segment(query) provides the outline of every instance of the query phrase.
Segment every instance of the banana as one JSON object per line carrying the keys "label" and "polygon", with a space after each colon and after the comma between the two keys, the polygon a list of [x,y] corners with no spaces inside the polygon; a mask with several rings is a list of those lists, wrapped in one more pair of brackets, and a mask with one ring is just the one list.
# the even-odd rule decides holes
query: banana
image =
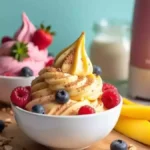
{"label": "banana", "polygon": [[147,113],[149,113],[150,106],[144,106],[140,104],[135,103],[125,98],[123,98],[123,104],[122,108],[121,115],[114,129],[119,132],[125,135],[126,136],[131,138],[144,144],[149,145],[150,145],[150,122],[147,120],[146,119],[150,118]]}
{"label": "banana", "polygon": [[150,106],[145,106],[141,104],[135,103],[131,101],[126,99],[127,98],[123,98],[123,104],[121,112],[121,116],[123,116],[136,119],[149,120],[150,120],[150,114],[149,116],[150,112]]}
{"label": "banana", "polygon": [[127,99],[128,98],[123,98],[123,104],[130,105],[135,105],[137,104],[133,102]]}
{"label": "banana", "polygon": [[119,120],[115,127],[115,130],[135,140],[147,145],[150,145],[150,122],[146,120],[143,120],[133,119],[126,117],[122,117],[122,115],[119,119]]}
{"label": "banana", "polygon": [[150,120],[150,106],[146,106],[142,105],[144,106],[138,105],[123,105],[122,108],[121,112],[121,116],[124,116],[136,119],[149,120]]}

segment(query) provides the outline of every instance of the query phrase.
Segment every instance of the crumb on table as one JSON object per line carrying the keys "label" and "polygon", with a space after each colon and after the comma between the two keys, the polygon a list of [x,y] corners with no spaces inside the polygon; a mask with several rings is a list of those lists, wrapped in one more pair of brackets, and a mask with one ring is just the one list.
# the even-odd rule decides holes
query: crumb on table
{"label": "crumb on table", "polygon": [[0,136],[0,150],[12,150],[13,148],[10,144],[11,140],[13,139],[5,137],[1,135]]}
{"label": "crumb on table", "polygon": [[128,150],[137,150],[136,146],[135,146],[131,144],[128,146]]}

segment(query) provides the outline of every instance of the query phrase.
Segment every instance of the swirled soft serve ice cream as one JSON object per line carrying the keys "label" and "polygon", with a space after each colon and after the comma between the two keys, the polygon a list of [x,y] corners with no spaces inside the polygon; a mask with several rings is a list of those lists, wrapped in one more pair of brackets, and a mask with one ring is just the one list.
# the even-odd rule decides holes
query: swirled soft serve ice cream
{"label": "swirled soft serve ice cream", "polygon": [[[76,115],[98,113],[108,108],[116,107],[115,106],[119,101],[117,96],[116,98],[116,93],[111,93],[111,96],[116,100],[111,102],[111,97],[109,97],[111,91],[108,90],[109,95],[105,94],[102,95],[106,89],[114,88],[108,85],[104,85],[100,76],[98,73],[99,69],[97,68],[93,70],[93,66],[86,52],[85,47],[85,35],[83,32],[80,37],[72,44],[63,50],[57,55],[53,66],[44,68],[39,72],[39,76],[32,81],[31,90],[30,94],[24,94],[29,96],[26,96],[24,100],[20,101],[19,106],[29,111],[45,114],[52,115]],[[18,106],[18,99],[15,93],[19,93],[19,91],[25,91],[23,92],[28,93],[27,89],[23,87],[18,87],[12,92],[11,97],[12,102]],[[104,101],[110,99],[110,103]],[[115,88],[114,91],[118,91]],[[104,104],[108,104],[105,107]]]}
{"label": "swirled soft serve ice cream", "polygon": [[[50,36],[50,33],[47,28],[45,30],[43,25],[42,27],[44,28],[40,29],[36,29],[36,28],[29,19],[25,13],[23,13],[22,16],[22,25],[17,31],[13,37],[10,37],[6,36],[2,38],[2,42],[0,46],[0,75],[5,75],[9,73],[13,76],[29,76],[33,75],[37,76],[39,72],[49,61],[53,61],[53,57],[49,56],[48,55],[48,48],[47,50],[48,45],[42,45],[46,42],[51,42],[52,40],[51,41],[47,41],[46,37]],[[40,34],[41,31],[44,34]],[[37,42],[37,39],[41,40]]]}
{"label": "swirled soft serve ice cream", "polygon": [[[32,111],[32,107],[35,105],[39,104],[43,106],[45,110],[46,114],[55,115],[76,115],[80,107],[85,105],[89,105],[91,106],[98,112],[103,110],[103,105],[102,103],[98,101],[98,97],[100,96],[102,88],[102,81],[100,77],[93,74],[93,67],[90,60],[87,55],[85,49],[84,44],[85,36],[83,32],[80,37],[70,46],[59,53],[56,57],[54,65],[52,67],[48,67],[41,70],[38,77],[34,80],[33,80],[31,89],[32,91],[31,96],[32,94],[32,100],[26,105],[26,109],[30,111]],[[65,103],[61,104],[56,100],[56,94],[58,90],[63,90],[67,92],[69,96],[69,100]]]}

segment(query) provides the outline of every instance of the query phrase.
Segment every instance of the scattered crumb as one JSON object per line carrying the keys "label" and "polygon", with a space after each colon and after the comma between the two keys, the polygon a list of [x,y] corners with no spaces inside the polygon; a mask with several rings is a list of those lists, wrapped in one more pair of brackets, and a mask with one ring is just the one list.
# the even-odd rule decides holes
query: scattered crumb
{"label": "scattered crumb", "polygon": [[0,135],[0,150],[12,150],[14,148],[10,145],[11,139],[12,138],[8,138]]}
{"label": "scattered crumb", "polygon": [[12,122],[11,118],[7,118],[3,121],[7,124],[11,124]]}
{"label": "scattered crumb", "polygon": [[[13,150],[13,148],[10,144],[13,138],[14,137],[7,138],[9,137],[2,136],[0,133],[0,150]],[[11,108],[7,106],[2,106],[1,108],[0,106],[0,111],[4,113],[8,113],[9,115],[13,115],[13,112]],[[11,124],[12,123],[12,119],[11,118],[7,118],[4,120],[5,126],[6,127],[9,125],[7,124]]]}
{"label": "scattered crumb", "polygon": [[6,108],[2,108],[1,110],[2,112],[6,112]]}
{"label": "scattered crumb", "polygon": [[1,109],[0,107],[0,111],[6,113],[11,114],[9,115],[13,115],[13,112],[11,108],[9,107],[2,107]]}
{"label": "scattered crumb", "polygon": [[128,147],[128,150],[137,150],[137,149],[134,145],[130,144]]}
{"label": "scattered crumb", "polygon": [[7,150],[12,150],[14,148],[12,146],[8,145],[4,145],[4,148],[2,149]]}
{"label": "scattered crumb", "polygon": [[9,112],[10,115],[13,115],[13,111],[11,109]]}

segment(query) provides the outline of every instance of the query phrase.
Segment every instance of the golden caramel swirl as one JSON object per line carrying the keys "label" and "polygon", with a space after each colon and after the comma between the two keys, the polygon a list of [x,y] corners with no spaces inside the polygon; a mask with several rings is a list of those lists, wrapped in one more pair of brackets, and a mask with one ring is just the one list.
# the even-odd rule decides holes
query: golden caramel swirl
{"label": "golden caramel swirl", "polygon": [[[83,77],[83,76],[72,75],[68,73],[63,73],[60,69],[52,67],[47,67],[40,71],[39,76],[32,82],[31,91],[32,101],[27,104],[26,109],[31,111],[32,107],[37,104],[39,104],[43,105],[46,111],[46,114],[57,115],[72,115],[77,113],[78,109],[82,106],[86,105],[90,105],[95,108],[96,112],[102,111],[103,107],[102,103],[98,103],[98,97],[100,96],[102,88],[102,81],[100,77],[101,76],[95,76],[94,74],[88,75]],[[59,90],[60,89],[64,89],[69,93],[70,99],[68,103],[62,105],[55,102],[55,95],[57,90]]]}

